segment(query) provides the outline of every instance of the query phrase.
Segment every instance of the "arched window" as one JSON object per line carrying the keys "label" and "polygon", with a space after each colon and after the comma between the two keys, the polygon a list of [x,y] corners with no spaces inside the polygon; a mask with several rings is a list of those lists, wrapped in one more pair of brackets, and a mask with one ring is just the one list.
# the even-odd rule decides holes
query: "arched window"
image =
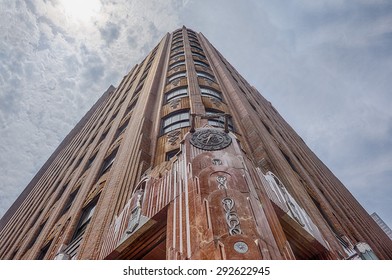
{"label": "arched window", "polygon": [[190,118],[189,111],[179,111],[181,112],[176,112],[164,118],[162,122],[162,133],[164,134],[179,128],[190,126]]}

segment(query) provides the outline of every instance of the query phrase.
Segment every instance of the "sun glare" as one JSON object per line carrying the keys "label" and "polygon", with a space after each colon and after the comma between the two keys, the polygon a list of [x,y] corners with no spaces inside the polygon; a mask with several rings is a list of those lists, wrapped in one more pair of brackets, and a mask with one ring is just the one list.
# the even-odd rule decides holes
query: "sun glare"
{"label": "sun glare", "polygon": [[100,0],[61,0],[61,3],[64,9],[64,11],[67,17],[74,20],[83,21],[88,21],[94,16],[98,14],[101,8],[101,4]]}

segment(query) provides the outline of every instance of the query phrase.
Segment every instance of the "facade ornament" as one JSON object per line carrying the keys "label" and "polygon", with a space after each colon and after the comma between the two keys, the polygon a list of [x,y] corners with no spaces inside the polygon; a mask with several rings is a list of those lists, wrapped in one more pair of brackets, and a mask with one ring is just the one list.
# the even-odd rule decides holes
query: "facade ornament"
{"label": "facade ornament", "polygon": [[167,134],[168,138],[168,141],[172,146],[176,144],[176,142],[179,138],[179,136],[181,132],[178,130],[174,131],[173,131]]}
{"label": "facade ornament", "polygon": [[181,99],[177,98],[171,101],[170,102],[169,104],[171,108],[176,109],[180,103],[180,100]]}
{"label": "facade ornament", "polygon": [[246,253],[249,249],[248,245],[244,242],[243,241],[239,241],[235,243],[234,242],[234,247],[235,251],[239,252],[237,253],[242,253],[242,254]]}
{"label": "facade ornament", "polygon": [[223,207],[225,211],[226,221],[229,228],[229,234],[231,235],[235,235],[242,234],[242,232],[240,228],[240,222],[237,214],[233,208],[234,208],[235,204],[234,200],[228,197],[227,197],[222,200]]}
{"label": "facade ornament", "polygon": [[219,189],[227,189],[227,178],[224,176],[218,175],[216,181],[219,183],[218,188]]}
{"label": "facade ornament", "polygon": [[136,205],[133,209],[132,209],[128,227],[126,231],[126,234],[130,234],[135,231],[135,230],[138,226],[140,221],[141,212],[142,200],[144,192],[142,191],[141,190],[138,194]]}
{"label": "facade ornament", "polygon": [[215,98],[211,97],[210,98],[211,102],[217,107],[220,107],[221,106],[221,102]]}
{"label": "facade ornament", "polygon": [[179,84],[180,80],[178,77],[177,79],[176,79],[172,81],[172,85],[177,86]]}
{"label": "facade ornament", "polygon": [[281,189],[282,192],[287,206],[292,215],[297,222],[303,227],[305,226],[305,224],[302,219],[295,204],[287,193],[287,191],[285,187],[279,181],[278,185]]}
{"label": "facade ornament", "polygon": [[204,78],[204,80],[208,85],[212,85],[214,83],[212,81],[206,78]]}

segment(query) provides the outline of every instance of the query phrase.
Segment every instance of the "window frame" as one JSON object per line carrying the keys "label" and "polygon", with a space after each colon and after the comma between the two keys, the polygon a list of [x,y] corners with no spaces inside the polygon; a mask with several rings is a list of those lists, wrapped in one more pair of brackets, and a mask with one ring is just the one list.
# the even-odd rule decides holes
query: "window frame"
{"label": "window frame", "polygon": [[205,62],[198,60],[194,60],[194,64],[196,67],[196,65],[198,66],[210,68],[209,64],[208,64]]}
{"label": "window frame", "polygon": [[177,79],[184,78],[188,77],[187,76],[187,75],[186,71],[181,71],[183,72],[175,73],[173,74],[168,77],[167,83],[171,83],[173,81]]}
{"label": "window frame", "polygon": [[[192,56],[198,57],[200,59],[206,60],[207,62],[207,59],[205,55],[198,53],[192,52]],[[195,60],[198,60],[194,58],[192,58]]]}
{"label": "window frame", "polygon": [[204,78],[205,78],[215,83],[216,83],[216,81],[214,76],[208,73],[201,71],[196,71],[197,77]]}
{"label": "window frame", "polygon": [[170,91],[166,93],[165,94],[165,102],[167,103],[173,100],[187,96],[188,96],[188,88],[186,87],[182,87],[180,88],[175,88],[175,89]]}
{"label": "window frame", "polygon": [[[224,128],[224,123],[225,125],[224,119],[222,120],[221,118],[225,118],[223,116],[222,117],[218,119],[208,119],[208,124],[215,127]],[[206,115],[212,114],[210,115],[217,114],[225,114],[225,112],[214,109],[209,108],[207,109],[206,110]],[[234,125],[231,118],[228,118],[228,128],[229,130],[235,132]]]}
{"label": "window frame", "polygon": [[[162,118],[161,129],[161,134],[165,134],[177,129],[190,126],[190,114],[189,110],[179,110],[181,111],[176,111]],[[179,119],[174,119],[177,115]],[[169,119],[170,121],[171,122],[167,123],[166,123]],[[184,118],[185,115],[188,118]]]}
{"label": "window frame", "polygon": [[184,66],[186,65],[185,60],[180,60],[182,61],[177,61],[171,64],[168,69],[169,71],[175,68],[176,67]]}
{"label": "window frame", "polygon": [[204,87],[200,87],[200,91],[202,96],[209,97],[213,98],[222,102],[223,102],[223,98],[222,93],[217,91],[210,88]]}
{"label": "window frame", "polygon": [[99,195],[98,195],[89,203],[82,209],[82,213],[79,219],[78,224],[73,235],[72,239],[70,243],[80,237],[83,236],[87,228],[90,223],[93,216],[99,199]]}

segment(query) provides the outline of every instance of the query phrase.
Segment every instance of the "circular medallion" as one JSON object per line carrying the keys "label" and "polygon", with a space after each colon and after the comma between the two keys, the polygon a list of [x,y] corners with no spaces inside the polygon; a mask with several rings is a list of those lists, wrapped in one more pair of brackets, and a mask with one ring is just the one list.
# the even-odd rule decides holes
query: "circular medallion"
{"label": "circular medallion", "polygon": [[245,242],[239,241],[234,244],[234,249],[239,253],[246,253],[248,250],[249,249],[247,244]]}
{"label": "circular medallion", "polygon": [[190,140],[191,144],[196,147],[201,149],[210,151],[215,150],[219,150],[225,148],[230,145],[232,140],[230,136],[224,132],[219,130],[213,129],[202,129],[193,133],[193,134]]}

